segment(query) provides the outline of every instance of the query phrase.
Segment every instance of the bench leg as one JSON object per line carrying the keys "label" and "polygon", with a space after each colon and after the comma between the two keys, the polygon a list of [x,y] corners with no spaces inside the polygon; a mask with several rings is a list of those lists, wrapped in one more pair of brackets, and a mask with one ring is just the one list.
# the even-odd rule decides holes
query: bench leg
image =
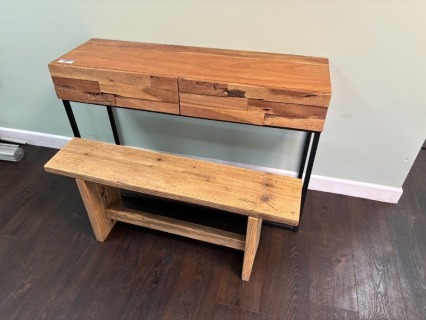
{"label": "bench leg", "polygon": [[101,242],[105,240],[115,223],[115,221],[108,218],[106,212],[106,208],[110,205],[122,205],[120,193],[118,188],[103,185],[91,182],[76,179],[77,184],[91,223],[96,239]]}
{"label": "bench leg", "polygon": [[259,242],[262,223],[262,219],[252,217],[248,217],[247,231],[246,236],[245,249],[243,265],[242,276],[242,280],[249,281],[253,265]]}

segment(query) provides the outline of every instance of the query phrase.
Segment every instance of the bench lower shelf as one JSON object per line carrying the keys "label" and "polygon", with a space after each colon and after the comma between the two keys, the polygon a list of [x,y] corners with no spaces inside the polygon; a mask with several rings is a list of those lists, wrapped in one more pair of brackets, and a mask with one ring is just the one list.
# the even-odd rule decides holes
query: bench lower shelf
{"label": "bench lower shelf", "polygon": [[107,217],[113,220],[133,224],[155,230],[161,231],[194,239],[228,247],[235,249],[244,251],[245,239],[244,235],[205,226],[198,224],[177,219],[171,218],[149,213],[116,206],[111,206],[106,209]]}

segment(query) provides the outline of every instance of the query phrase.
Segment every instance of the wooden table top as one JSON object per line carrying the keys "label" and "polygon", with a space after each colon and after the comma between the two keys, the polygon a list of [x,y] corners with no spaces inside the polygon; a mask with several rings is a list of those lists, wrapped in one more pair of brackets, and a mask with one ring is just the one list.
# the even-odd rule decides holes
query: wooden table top
{"label": "wooden table top", "polygon": [[52,62],[51,65],[57,65],[61,59],[75,60],[72,67],[87,67],[153,74],[197,80],[251,85],[263,87],[320,93],[327,95],[331,95],[331,90],[328,59],[322,58],[292,55],[230,50],[204,48],[110,40],[91,39]]}
{"label": "wooden table top", "polygon": [[331,89],[328,59],[293,55],[157,44],[95,39],[91,39],[50,63],[49,68],[59,99],[182,115],[201,118],[242,123],[317,131],[322,131],[331,95]]}

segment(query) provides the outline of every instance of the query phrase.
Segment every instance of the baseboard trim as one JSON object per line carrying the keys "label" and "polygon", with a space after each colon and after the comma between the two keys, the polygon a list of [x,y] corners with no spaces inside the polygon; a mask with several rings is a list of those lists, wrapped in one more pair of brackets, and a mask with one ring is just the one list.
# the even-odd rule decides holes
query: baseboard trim
{"label": "baseboard trim", "polygon": [[3,138],[14,139],[19,140],[26,141],[27,144],[38,146],[60,149],[72,138],[63,136],[49,134],[38,132],[15,129],[0,127],[0,139]]}
{"label": "baseboard trim", "polygon": [[[349,180],[335,178],[316,175],[312,175],[309,187],[309,189],[319,191],[345,195],[355,197],[390,203],[397,203],[402,195],[404,189],[387,186]],[[25,141],[29,144],[33,145],[59,149],[63,147],[71,138],[62,136],[30,131],[0,127],[0,137]],[[297,176],[296,172],[252,165],[231,162],[207,158],[190,156],[191,157],[197,159],[224,164],[278,174],[293,176]]]}

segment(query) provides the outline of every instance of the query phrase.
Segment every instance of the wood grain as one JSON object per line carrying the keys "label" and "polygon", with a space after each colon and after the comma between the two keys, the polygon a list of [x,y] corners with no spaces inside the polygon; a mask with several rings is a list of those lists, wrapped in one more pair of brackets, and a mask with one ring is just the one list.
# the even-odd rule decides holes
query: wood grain
{"label": "wood grain", "polygon": [[356,198],[349,198],[348,203],[349,211],[358,213],[351,216],[353,246],[354,254],[354,267],[356,279],[358,286],[358,305],[361,319],[405,319],[406,315],[404,301],[397,267],[387,224],[385,213],[378,208],[383,206],[376,202],[370,201],[361,201]]}
{"label": "wood grain", "polygon": [[52,77],[53,82],[56,88],[64,90],[72,90],[93,93],[101,93],[100,89],[99,84],[97,81],[77,79],[68,78]]}
{"label": "wood grain", "polygon": [[111,94],[99,93],[90,93],[86,92],[62,89],[57,87],[56,92],[59,99],[72,101],[93,104],[97,104],[101,105],[114,106],[116,105],[115,96]]}
{"label": "wood grain", "polygon": [[[184,93],[189,93],[214,96],[227,97],[235,97],[253,99],[260,101],[281,102],[306,105],[325,107],[329,104],[331,96],[327,95],[312,93],[308,94],[304,92],[293,91],[282,89],[256,86],[252,86],[230,83],[217,83],[198,80],[193,80],[178,78],[179,90]],[[325,108],[324,112],[328,111]]]}
{"label": "wood grain", "polygon": [[116,188],[78,179],[76,181],[82,198],[86,208],[96,239],[101,242],[105,240],[115,223],[115,221],[109,218],[106,212],[107,207],[112,204],[117,205],[121,205],[121,198],[119,190]]}
{"label": "wood grain", "polygon": [[142,99],[147,100],[168,102],[173,103],[178,103],[178,95],[176,91],[172,91],[160,89],[145,87],[141,87],[133,85],[111,84],[105,84],[101,83],[100,88],[101,92],[106,93],[112,94],[125,97]]}
{"label": "wood grain", "polygon": [[248,102],[248,111],[265,112],[264,125],[297,129],[315,131],[322,131],[327,111],[325,108],[305,105],[299,105],[283,103],[278,103],[274,102],[249,99]]}
{"label": "wood grain", "polygon": [[310,273],[311,277],[310,296],[311,300],[317,304],[348,311],[358,312],[357,293],[357,286],[354,267],[354,261],[352,247],[352,243],[351,228],[347,205],[346,197],[339,195],[328,193],[313,193],[310,201],[314,204],[310,218],[313,227],[312,231],[311,242],[312,249],[310,259]]}
{"label": "wood grain", "polygon": [[98,183],[149,194],[225,210],[236,213],[294,225],[298,225],[300,210],[301,180],[272,174],[185,158],[161,153],[74,138],[45,165],[46,171]]}
{"label": "wood grain", "polygon": [[245,245],[244,256],[243,268],[242,273],[242,280],[246,281],[250,280],[251,273],[259,242],[262,224],[262,219],[255,218],[251,217],[248,217],[247,229]]}
{"label": "wood grain", "polygon": [[312,320],[360,320],[358,312],[332,307],[325,305],[312,304],[310,307],[310,314],[309,319]]}
{"label": "wood grain", "polygon": [[245,246],[245,236],[243,235],[212,228],[205,226],[184,221],[161,216],[125,208],[114,206],[106,209],[107,214],[110,219],[124,222],[156,230],[183,236],[190,238],[240,250],[244,250]]}
{"label": "wood grain", "polygon": [[[309,234],[305,233],[300,230],[296,233],[291,233],[283,232],[277,233],[265,226],[262,235],[262,242],[271,243],[265,281],[263,285],[263,292],[260,304],[260,313],[263,319],[271,319],[275,320],[288,319],[309,319],[310,311],[310,299],[309,295],[310,281],[310,257],[311,247]],[[272,299],[272,294],[276,297]]]}
{"label": "wood grain", "polygon": [[220,97],[204,95],[184,93],[180,93],[180,104],[187,105],[196,107],[207,108],[205,107],[212,108],[226,109],[237,110],[242,110],[246,111],[248,107],[248,103],[247,99],[243,98],[227,97]]}
{"label": "wood grain", "polygon": [[95,81],[105,83],[113,84],[136,85],[143,87],[151,87],[151,75],[142,73],[100,68],[71,66],[58,63],[57,64],[51,63],[49,66],[49,70],[52,77],[66,78],[75,79]]}
{"label": "wood grain", "polygon": [[150,78],[150,86],[153,88],[168,90],[173,91],[178,91],[178,83],[176,78],[172,77],[157,76],[151,75]]}
{"label": "wood grain", "polygon": [[180,93],[191,93],[195,94],[216,96],[229,97],[236,96],[236,94],[239,94],[240,97],[243,97],[241,93],[238,93],[233,94],[229,92],[227,83],[220,83],[210,82],[198,80],[192,80],[180,78],[178,79],[179,89]]}
{"label": "wood grain", "polygon": [[261,319],[259,314],[237,308],[235,308],[219,304],[216,303],[214,306],[212,314],[211,314],[207,317],[204,319],[217,320],[229,319],[248,320],[257,320]]}
{"label": "wood grain", "polygon": [[78,67],[87,67],[97,69],[109,69],[129,72],[205,81],[209,82],[230,83],[299,91],[308,94],[312,93],[331,95],[328,59],[313,58],[284,55],[213,49],[129,42],[97,39],[92,39],[52,62],[50,66],[60,65],[59,59],[70,59],[76,61],[71,65],[66,65],[71,68]]}
{"label": "wood grain", "polygon": [[176,103],[171,103],[159,101],[154,101],[130,98],[117,96],[115,99],[116,101],[116,106],[133,109],[140,110],[152,111],[157,112],[175,114],[179,114],[179,105]]}
{"label": "wood grain", "polygon": [[180,103],[180,111],[181,115],[192,117],[215,120],[226,121],[230,122],[250,124],[257,125],[263,125],[264,121],[264,113],[260,111],[252,111],[248,112],[244,110],[237,110],[221,108],[214,108],[199,106],[184,103]]}

